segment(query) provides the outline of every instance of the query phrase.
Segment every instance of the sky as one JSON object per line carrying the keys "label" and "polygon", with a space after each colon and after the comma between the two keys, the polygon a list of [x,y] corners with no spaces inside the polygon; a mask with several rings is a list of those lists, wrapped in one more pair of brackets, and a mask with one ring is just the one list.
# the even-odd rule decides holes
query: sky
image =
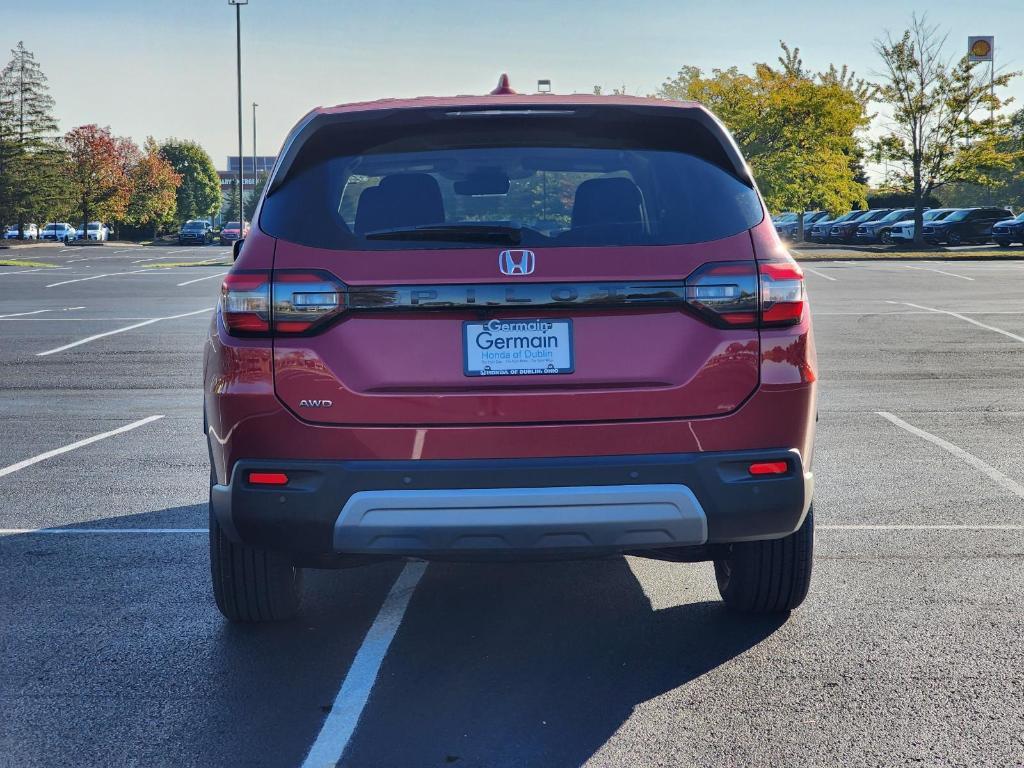
{"label": "sky", "polygon": [[[871,76],[879,66],[871,42],[888,31],[901,32],[916,11],[949,32],[948,52],[965,50],[967,35],[995,34],[997,67],[1024,70],[1024,0],[948,1],[863,0],[852,5],[828,0],[682,0],[650,2],[467,0],[400,2],[392,0],[252,0],[241,8],[245,155],[252,154],[251,102],[257,102],[257,154],[276,154],[288,130],[313,106],[391,97],[487,93],[505,71],[518,91],[533,92],[537,79],[550,79],[556,93],[590,92],[595,84],[648,96],[683,66],[749,69],[754,61],[775,62],[781,40],[800,48],[806,66],[816,70],[846,63],[861,76]],[[219,169],[237,149],[237,112],[235,70],[235,12],[226,0],[0,0],[0,49],[13,48],[20,39],[35,54],[49,80],[62,130],[93,122],[141,142],[148,136],[190,138],[204,145]],[[1008,92],[1024,105],[1024,76]]]}

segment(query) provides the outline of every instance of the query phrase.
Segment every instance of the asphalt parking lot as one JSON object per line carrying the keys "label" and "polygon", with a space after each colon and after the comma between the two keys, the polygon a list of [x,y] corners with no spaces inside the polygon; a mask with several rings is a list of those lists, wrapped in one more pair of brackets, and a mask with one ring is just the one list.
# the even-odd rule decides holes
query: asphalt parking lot
{"label": "asphalt parking lot", "polygon": [[735,617],[719,604],[710,565],[679,565],[631,558],[580,563],[381,565],[340,572],[308,572],[305,606],[298,621],[271,627],[231,626],[221,619],[210,595],[205,531],[208,463],[201,423],[201,347],[224,267],[147,268],[146,264],[228,257],[228,248],[54,248],[30,253],[59,269],[0,269],[0,766],[160,765],[283,766],[326,764],[342,753],[343,766],[413,766],[956,765],[1024,765],[1024,261],[821,262],[805,265],[814,314],[822,383],[816,459],[817,557],[811,595],[786,621]]}

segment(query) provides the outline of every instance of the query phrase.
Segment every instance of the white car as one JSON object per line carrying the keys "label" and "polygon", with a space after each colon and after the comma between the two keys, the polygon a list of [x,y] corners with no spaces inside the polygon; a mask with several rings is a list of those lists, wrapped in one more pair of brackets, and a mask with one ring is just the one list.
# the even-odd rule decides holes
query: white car
{"label": "white car", "polygon": [[76,229],[68,223],[64,222],[57,223],[47,223],[40,233],[39,240],[54,240],[66,242],[76,240],[78,237]]}
{"label": "white car", "polygon": [[[105,241],[109,239],[109,228],[100,221],[88,222],[88,240],[97,241]],[[85,238],[85,233],[80,227],[76,231],[76,235],[79,240]]]}
{"label": "white car", "polygon": [[[891,242],[904,244],[913,242],[915,233],[915,227],[913,219],[909,219],[898,222],[891,227],[889,231],[889,237]],[[935,208],[924,211],[923,216],[924,223],[941,220],[958,209],[954,208]]]}
{"label": "white car", "polygon": [[[38,239],[38,227],[34,224],[25,224],[23,229],[24,235],[22,239],[29,240],[34,240]],[[19,231],[17,225],[12,225],[7,228],[4,234],[4,239],[19,239]]]}

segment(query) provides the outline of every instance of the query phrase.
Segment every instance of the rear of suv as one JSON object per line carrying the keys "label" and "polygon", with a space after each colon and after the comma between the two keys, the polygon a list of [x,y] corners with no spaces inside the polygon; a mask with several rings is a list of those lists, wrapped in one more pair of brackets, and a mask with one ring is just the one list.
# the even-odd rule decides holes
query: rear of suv
{"label": "rear of suv", "polygon": [[802,271],[782,246],[746,165],[724,127],[698,104],[625,97],[522,95],[501,89],[490,96],[393,100],[313,110],[289,134],[225,284],[205,349],[205,424],[211,458],[210,543],[214,596],[223,615],[234,621],[282,620],[299,608],[302,568],[347,567],[389,558],[460,560],[584,558],[632,554],[679,562],[713,561],[719,589],[727,605],[749,612],[787,612],[802,603],[809,586],[813,545],[812,456],[818,374]]}

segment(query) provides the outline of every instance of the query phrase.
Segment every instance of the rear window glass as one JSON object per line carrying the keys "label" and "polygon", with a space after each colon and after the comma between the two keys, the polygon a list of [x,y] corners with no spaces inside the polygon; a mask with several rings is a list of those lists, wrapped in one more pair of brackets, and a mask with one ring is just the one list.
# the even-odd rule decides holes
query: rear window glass
{"label": "rear window glass", "polygon": [[748,229],[762,220],[763,211],[755,190],[712,159],[681,151],[645,147],[635,140],[625,147],[613,138],[594,139],[539,130],[536,144],[521,132],[504,147],[493,129],[483,136],[432,136],[421,149],[406,137],[353,152],[321,140],[303,149],[285,182],[265,199],[259,224],[269,235],[315,247],[362,250],[476,247],[515,245],[552,247],[685,244],[721,239]]}

